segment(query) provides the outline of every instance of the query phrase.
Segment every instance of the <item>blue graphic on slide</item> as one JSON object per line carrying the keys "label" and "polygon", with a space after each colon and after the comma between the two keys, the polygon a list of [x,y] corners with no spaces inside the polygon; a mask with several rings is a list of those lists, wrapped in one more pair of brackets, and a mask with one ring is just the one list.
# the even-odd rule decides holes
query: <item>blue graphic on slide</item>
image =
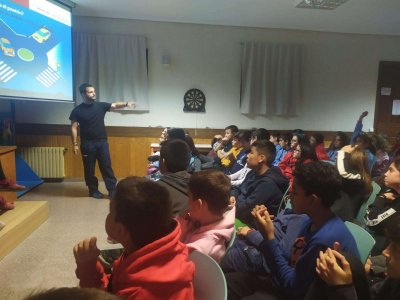
{"label": "blue graphic on slide", "polygon": [[71,27],[27,8],[18,5],[12,2],[0,0],[0,93],[4,95],[17,96],[15,90],[20,91],[19,95],[26,97],[50,99],[72,100],[73,83],[72,78]]}

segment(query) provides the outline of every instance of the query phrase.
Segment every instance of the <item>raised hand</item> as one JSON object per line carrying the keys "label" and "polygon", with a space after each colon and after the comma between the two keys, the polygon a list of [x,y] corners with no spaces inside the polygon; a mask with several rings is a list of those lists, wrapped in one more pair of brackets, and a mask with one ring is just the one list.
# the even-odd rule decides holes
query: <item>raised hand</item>
{"label": "raised hand", "polygon": [[359,118],[361,120],[368,115],[368,111],[363,111],[365,112],[362,112]]}

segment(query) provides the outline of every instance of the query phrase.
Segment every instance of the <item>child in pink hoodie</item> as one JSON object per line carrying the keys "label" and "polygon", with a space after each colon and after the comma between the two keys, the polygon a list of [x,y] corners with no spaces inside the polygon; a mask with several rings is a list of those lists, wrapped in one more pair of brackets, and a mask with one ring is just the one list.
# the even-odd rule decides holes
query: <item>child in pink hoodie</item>
{"label": "child in pink hoodie", "polygon": [[233,234],[235,217],[235,206],[229,206],[230,188],[231,190],[230,179],[219,170],[211,169],[193,173],[188,185],[189,189],[188,211],[184,216],[177,217],[182,229],[181,241],[186,243],[190,250],[197,250],[210,256],[219,262],[226,251],[226,246]]}

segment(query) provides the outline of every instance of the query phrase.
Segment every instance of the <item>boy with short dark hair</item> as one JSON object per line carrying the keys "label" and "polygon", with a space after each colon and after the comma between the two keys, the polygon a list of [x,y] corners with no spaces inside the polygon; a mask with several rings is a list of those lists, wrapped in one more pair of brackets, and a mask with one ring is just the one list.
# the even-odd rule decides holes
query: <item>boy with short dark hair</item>
{"label": "boy with short dark hair", "polygon": [[225,253],[227,244],[231,238],[234,229],[235,211],[234,206],[229,206],[230,184],[229,178],[220,171],[213,169],[199,171],[193,174],[189,182],[189,197],[188,204],[189,210],[187,214],[178,218],[182,231],[181,241],[187,244],[189,248],[202,252],[210,256],[219,262],[222,257]]}
{"label": "boy with short dark hair", "polygon": [[172,204],[172,212],[173,216],[177,216],[187,210],[187,203],[188,195],[187,190],[188,186],[187,185],[191,175],[187,170],[189,165],[190,157],[190,151],[186,142],[178,139],[168,140],[161,144],[160,153],[160,170],[162,174],[157,182],[168,190]]}
{"label": "boy with short dark hair", "polygon": [[281,161],[282,161],[283,157],[287,154],[290,149],[290,143],[292,136],[290,133],[286,133],[281,135],[280,135],[278,139],[279,149],[279,151],[277,147],[276,155],[272,165],[277,166],[278,166]]}
{"label": "boy with short dark hair", "polygon": [[178,222],[172,219],[171,210],[171,204],[167,190],[156,183],[144,178],[134,177],[128,177],[118,183],[115,194],[110,203],[110,212],[106,219],[105,228],[109,237],[123,245],[125,251],[114,263],[112,275],[105,274],[103,268],[97,259],[100,252],[96,245],[96,237],[81,241],[73,248],[77,266],[76,274],[80,281],[80,287],[94,287],[109,291],[117,295],[131,299],[193,299],[193,284],[194,266],[192,262],[188,261],[188,248],[179,241],[181,230]]}
{"label": "boy with short dark hair", "polygon": [[249,172],[241,185],[233,188],[231,192],[231,203],[236,203],[236,217],[246,224],[252,224],[253,220],[251,212],[255,205],[265,205],[273,214],[277,213],[278,207],[282,197],[288,187],[288,179],[284,176],[279,168],[271,166],[275,156],[275,146],[269,141],[261,140],[263,141],[257,141],[252,144],[250,153],[248,154],[247,165],[252,171]]}

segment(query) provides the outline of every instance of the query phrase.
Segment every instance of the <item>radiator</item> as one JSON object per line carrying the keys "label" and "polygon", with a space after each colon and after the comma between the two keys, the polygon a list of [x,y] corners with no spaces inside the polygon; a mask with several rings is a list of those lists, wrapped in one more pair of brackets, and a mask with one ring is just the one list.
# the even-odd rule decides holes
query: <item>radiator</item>
{"label": "radiator", "polygon": [[17,151],[24,160],[40,178],[65,178],[64,169],[64,155],[65,147],[18,147]]}

